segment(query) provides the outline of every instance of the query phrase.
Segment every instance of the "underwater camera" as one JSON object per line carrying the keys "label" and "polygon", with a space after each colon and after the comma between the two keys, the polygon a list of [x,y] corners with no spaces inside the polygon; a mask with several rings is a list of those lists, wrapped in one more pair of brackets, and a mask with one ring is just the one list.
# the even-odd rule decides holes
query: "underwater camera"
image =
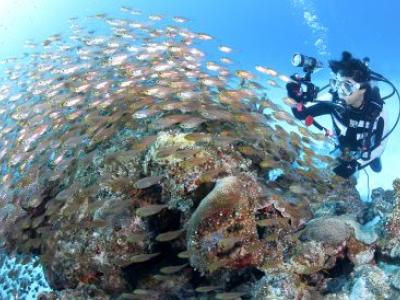
{"label": "underwater camera", "polygon": [[[312,102],[317,98],[320,89],[311,82],[311,75],[315,68],[322,68],[322,63],[315,58],[298,53],[295,53],[292,57],[291,61],[293,66],[298,67],[302,67],[305,73],[304,77],[296,73],[289,77],[297,83],[293,87],[298,89],[299,97],[298,101],[303,103]],[[305,87],[304,92],[301,88],[302,84]]]}
{"label": "underwater camera", "polygon": [[298,67],[303,67],[303,68],[305,72],[311,72],[316,68],[320,68],[324,65],[323,64],[315,58],[298,53],[294,53],[291,60],[293,66]]}

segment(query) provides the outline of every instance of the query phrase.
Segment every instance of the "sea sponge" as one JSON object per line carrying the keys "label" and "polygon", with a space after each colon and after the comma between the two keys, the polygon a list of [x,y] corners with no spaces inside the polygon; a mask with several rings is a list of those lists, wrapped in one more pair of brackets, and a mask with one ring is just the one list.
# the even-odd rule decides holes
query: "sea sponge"
{"label": "sea sponge", "polygon": [[191,254],[190,261],[192,266],[204,273],[211,273],[222,268],[238,269],[250,266],[254,266],[261,263],[264,251],[257,235],[256,224],[253,214],[253,210],[254,200],[257,195],[257,184],[250,176],[241,175],[237,176],[229,176],[218,180],[214,188],[201,202],[186,225],[187,231],[187,242],[188,250]]}
{"label": "sea sponge", "polygon": [[309,240],[320,241],[333,246],[338,245],[348,240],[353,235],[357,240],[366,244],[372,244],[377,240],[378,236],[372,227],[363,226],[357,222],[350,216],[339,216],[337,217],[324,217],[311,220],[301,234],[300,239],[303,240]]}
{"label": "sea sponge", "polygon": [[338,217],[322,217],[324,218],[314,219],[310,221],[300,235],[300,239],[303,241],[311,241],[322,242],[333,246],[337,246],[341,244],[345,241],[350,237],[352,232],[350,227],[347,223],[343,222],[343,219]]}

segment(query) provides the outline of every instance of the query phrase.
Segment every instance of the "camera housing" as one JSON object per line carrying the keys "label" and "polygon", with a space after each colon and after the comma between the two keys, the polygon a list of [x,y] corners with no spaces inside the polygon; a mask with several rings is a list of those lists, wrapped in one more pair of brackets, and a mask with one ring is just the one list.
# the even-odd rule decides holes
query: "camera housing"
{"label": "camera housing", "polygon": [[313,72],[315,68],[320,68],[324,65],[314,57],[304,55],[299,53],[294,53],[291,60],[293,66],[298,67],[303,67],[304,72]]}
{"label": "camera housing", "polygon": [[305,73],[304,77],[298,74],[293,74],[290,78],[298,84],[300,88],[303,84],[305,87],[305,91],[301,90],[300,97],[300,102],[305,103],[314,101],[316,99],[320,89],[311,82],[311,75],[315,68],[322,68],[322,63],[315,58],[298,53],[295,53],[292,57],[291,61],[293,66],[302,67]]}

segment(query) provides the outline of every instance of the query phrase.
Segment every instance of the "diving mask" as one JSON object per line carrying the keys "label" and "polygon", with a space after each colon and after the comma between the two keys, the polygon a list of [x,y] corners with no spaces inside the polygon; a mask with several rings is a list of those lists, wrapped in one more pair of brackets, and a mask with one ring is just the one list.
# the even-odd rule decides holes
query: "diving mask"
{"label": "diving mask", "polygon": [[329,83],[332,90],[341,94],[345,96],[349,96],[360,89],[361,87],[361,83],[353,82],[352,82],[348,80],[342,80],[342,79],[338,77],[335,79],[330,79]]}

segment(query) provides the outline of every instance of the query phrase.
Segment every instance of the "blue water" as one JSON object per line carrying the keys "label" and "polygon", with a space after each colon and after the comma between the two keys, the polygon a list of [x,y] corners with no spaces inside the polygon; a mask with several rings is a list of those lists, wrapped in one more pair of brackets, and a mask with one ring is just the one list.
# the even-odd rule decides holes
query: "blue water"
{"label": "blue water", "polygon": [[[394,0],[380,1],[358,0],[354,1],[342,0],[313,1],[307,0],[256,0],[250,1],[228,0],[134,0],[72,0],[66,1],[44,0],[0,0],[0,60],[12,57],[21,57],[27,50],[24,46],[25,41],[30,40],[39,42],[56,33],[68,34],[69,23],[68,19],[72,17],[85,18],[86,16],[104,12],[116,18],[125,16],[120,10],[121,6],[135,7],[142,11],[144,15],[155,14],[162,14],[166,16],[182,16],[191,20],[188,25],[194,32],[204,32],[214,36],[215,40],[207,44],[205,49],[209,58],[217,57],[217,46],[226,45],[234,49],[230,56],[236,62],[236,67],[254,71],[255,65],[265,65],[285,74],[289,75],[297,71],[290,63],[290,58],[295,51],[316,57],[327,65],[328,59],[338,59],[344,49],[359,57],[370,56],[372,69],[383,74],[400,87],[400,65],[399,61],[400,45],[399,26],[397,22],[400,9],[400,2]],[[397,165],[400,146],[400,127],[390,138],[383,156],[383,170],[380,174],[370,173],[370,189],[380,186],[390,188],[393,180],[398,174],[393,166]],[[330,75],[329,69],[326,68],[315,74],[316,83],[323,85],[327,81]],[[398,110],[397,98],[391,98],[386,105],[389,109],[392,121],[396,118]],[[368,188],[365,175],[360,173],[358,187],[365,200]],[[284,89],[273,92],[278,102],[285,94]],[[386,86],[382,86],[383,94],[387,92]]]}
{"label": "blue water", "polygon": [[291,69],[288,60],[293,51],[300,51],[312,55],[319,55],[318,50],[313,43],[322,35],[322,31],[314,31],[304,18],[304,12],[309,12],[318,19],[316,23],[326,29],[326,44],[330,55],[325,55],[323,59],[337,57],[344,48],[359,56],[370,56],[376,69],[391,75],[398,75],[398,67],[395,63],[400,45],[397,20],[400,3],[393,0],[384,1],[381,6],[375,1],[349,1],[271,0],[267,1],[255,0],[248,2],[236,0],[205,1],[161,0],[142,0],[132,1],[116,0],[112,1],[98,0],[77,0],[63,1],[41,0],[26,1],[22,0],[2,0],[0,6],[0,29],[1,39],[0,58],[12,56],[23,52],[22,45],[26,39],[42,39],[55,32],[65,32],[68,25],[67,19],[74,16],[82,17],[104,11],[115,16],[124,16],[118,9],[123,5],[137,7],[145,13],[161,13],[167,15],[181,15],[190,19],[193,28],[212,34],[221,41],[232,46],[237,51],[233,54],[234,58],[240,58],[241,64],[250,66],[259,63],[272,63],[283,71]]}

